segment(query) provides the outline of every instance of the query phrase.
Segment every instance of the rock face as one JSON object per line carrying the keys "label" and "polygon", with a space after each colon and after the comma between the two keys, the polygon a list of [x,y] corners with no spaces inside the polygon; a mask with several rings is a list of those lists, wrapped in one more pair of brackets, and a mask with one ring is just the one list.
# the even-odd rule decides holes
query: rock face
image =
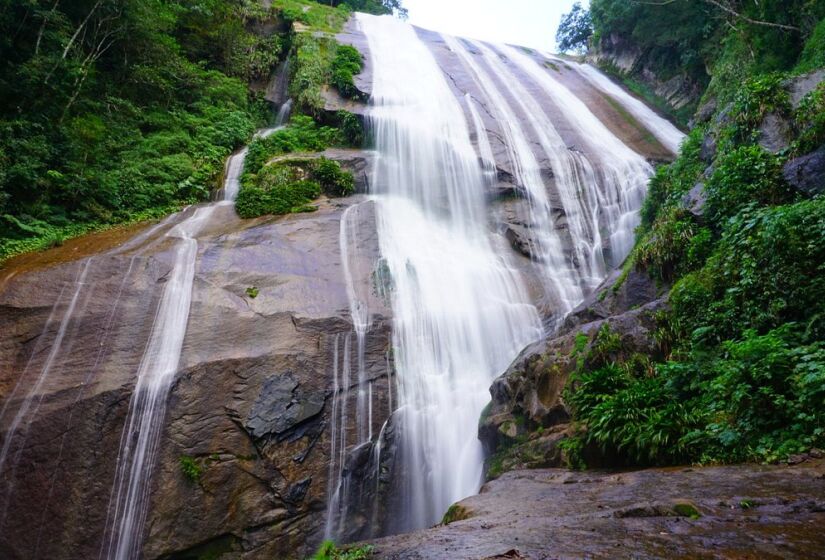
{"label": "rock face", "polygon": [[676,75],[666,80],[661,80],[652,68],[654,66],[646,57],[644,52],[623,37],[615,34],[602,38],[596,49],[590,56],[597,65],[614,67],[623,74],[633,76],[649,86],[657,96],[667,101],[668,105],[675,109],[680,109],[693,105],[698,102],[703,92],[701,84],[696,83],[684,75]]}
{"label": "rock face", "polygon": [[633,472],[573,472],[557,469],[510,472],[484,486],[479,495],[468,498],[454,506],[462,519],[424,531],[373,541],[376,559],[410,560],[596,558],[821,558],[825,536],[821,529],[825,508],[825,462],[814,459],[793,467],[748,466],[731,467],[655,469]]}
{"label": "rock face", "polygon": [[[340,394],[333,392],[332,370],[344,367],[341,349],[352,328],[339,239],[341,216],[349,205],[373,204],[354,197],[337,201],[320,200],[317,213],[240,221],[229,206],[218,207],[205,231],[201,233],[192,305],[179,372],[170,394],[158,461],[155,467],[144,544],[144,558],[187,558],[216,551],[234,552],[233,558],[304,558],[322,538],[328,489],[331,411]],[[163,236],[180,216],[152,230],[144,239],[92,258],[31,271],[22,268],[8,271],[1,296],[0,388],[8,411],[22,410],[29,388],[35,388],[28,411],[10,444],[9,458],[2,473],[3,520],[0,535],[0,558],[96,558],[101,545],[121,434],[137,369],[171,262],[172,239]],[[365,370],[373,381],[375,431],[388,416],[386,351],[389,343],[388,310],[374,297],[369,345],[365,349]],[[354,283],[361,292],[374,290],[372,272],[379,259],[372,210],[359,213],[358,230],[374,233],[359,236],[359,253],[348,255]],[[195,481],[185,477],[180,459],[192,459],[200,472]],[[5,440],[14,414],[4,414],[0,432]],[[57,348],[51,369],[47,367],[50,349]],[[254,299],[245,293],[250,286],[259,289]]]}

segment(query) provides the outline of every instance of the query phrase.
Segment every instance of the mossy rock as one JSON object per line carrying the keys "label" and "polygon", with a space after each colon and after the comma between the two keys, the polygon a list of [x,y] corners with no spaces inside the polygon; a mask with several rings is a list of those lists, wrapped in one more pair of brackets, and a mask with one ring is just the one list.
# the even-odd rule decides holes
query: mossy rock
{"label": "mossy rock", "polygon": [[448,525],[454,522],[468,519],[472,517],[472,513],[467,508],[457,503],[450,506],[444,515],[441,522],[442,525]]}
{"label": "mossy rock", "polygon": [[687,501],[678,502],[673,505],[672,510],[676,516],[681,517],[687,517],[693,519],[697,519],[703,516],[696,506],[692,503]]}

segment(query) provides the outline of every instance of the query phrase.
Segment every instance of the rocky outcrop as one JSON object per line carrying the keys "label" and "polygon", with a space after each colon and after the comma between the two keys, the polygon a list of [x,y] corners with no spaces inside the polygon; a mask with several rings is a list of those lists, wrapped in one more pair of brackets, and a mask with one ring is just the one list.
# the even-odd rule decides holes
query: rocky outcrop
{"label": "rocky outcrop", "polygon": [[459,520],[419,532],[372,541],[375,558],[398,560],[510,559],[583,558],[745,558],[753,556],[783,558],[820,558],[825,542],[825,534],[820,529],[825,513],[825,462],[819,458],[793,466],[754,466],[654,469],[632,472],[574,472],[557,469],[510,472],[486,484],[478,495],[463,500],[453,507],[462,513]]}
{"label": "rocky outcrop", "polygon": [[643,272],[632,270],[625,275],[617,271],[598,289],[566,318],[560,329],[548,339],[536,343],[525,349],[505,373],[494,382],[490,389],[492,400],[482,416],[479,426],[479,435],[489,459],[487,464],[489,477],[514,469],[565,466],[565,457],[558,443],[570,434],[571,413],[564,401],[564,391],[573,373],[580,367],[593,346],[600,330],[606,328],[620,337],[623,351],[656,355],[660,350],[652,335],[656,324],[656,313],[664,308],[663,288],[659,287]]}
{"label": "rocky outcrop", "polygon": [[647,85],[660,98],[666,101],[669,106],[676,110],[695,105],[703,95],[703,86],[684,74],[677,74],[667,79],[661,79],[654,69],[656,61],[650,60],[646,52],[636,46],[632,42],[617,34],[613,33],[603,38],[592,52],[588,53],[588,58],[598,66],[609,68],[625,76],[631,76]]}
{"label": "rocky outcrop", "polygon": [[[170,394],[157,462],[154,469],[144,548],[144,558],[187,558],[217,551],[232,552],[234,558],[304,558],[322,538],[326,515],[333,402],[339,407],[353,405],[333,390],[333,373],[351,365],[343,362],[345,339],[354,338],[339,241],[342,213],[353,204],[373,204],[354,198],[318,201],[316,213],[240,221],[229,206],[218,206],[201,235],[191,310],[179,371]],[[163,235],[195,209],[190,209],[130,242],[87,260],[74,260],[71,244],[53,251],[64,263],[30,270],[25,263],[6,272],[0,295],[0,389],[5,409],[0,436],[11,439],[9,459],[2,472],[1,558],[96,558],[101,546],[121,436],[138,367],[171,264],[176,241]],[[373,430],[377,433],[389,413],[386,391],[388,380],[389,311],[378,296],[370,300],[372,323],[364,353],[365,376],[373,381]],[[372,211],[357,213],[359,250],[348,255],[358,293],[374,293],[378,250]],[[17,409],[25,412],[13,437],[8,433]],[[182,460],[195,465],[196,475],[183,473]],[[348,425],[349,441],[357,440]]]}

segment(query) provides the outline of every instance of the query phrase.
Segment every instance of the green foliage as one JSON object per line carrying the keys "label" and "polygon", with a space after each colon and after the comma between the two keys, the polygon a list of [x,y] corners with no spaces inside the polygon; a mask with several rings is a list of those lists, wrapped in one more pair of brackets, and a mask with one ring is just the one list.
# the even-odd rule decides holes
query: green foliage
{"label": "green foliage", "polygon": [[699,334],[712,335],[718,341],[737,336],[750,327],[764,332],[790,321],[805,324],[825,309],[825,248],[821,242],[825,233],[825,200],[814,199],[793,204],[743,212],[730,222],[715,252],[701,271],[687,276],[674,286],[671,302],[685,333],[695,337]]}
{"label": "green foliage", "polygon": [[562,16],[559,27],[556,34],[556,41],[560,52],[567,52],[571,51],[582,52],[586,50],[589,39],[593,32],[593,28],[592,19],[589,11],[583,8],[580,2],[574,3],[570,12]]}
{"label": "green foliage", "polygon": [[825,143],[825,83],[820,83],[816,89],[802,99],[800,104],[793,117],[795,128],[797,132],[797,136],[792,145],[791,151],[792,155],[804,155],[816,149]]}
{"label": "green foliage", "polygon": [[323,542],[318,551],[312,558],[312,560],[368,560],[373,557],[373,547],[369,545],[353,548],[347,548],[343,550],[337,548],[334,542],[328,540]]}
{"label": "green foliage", "polygon": [[312,172],[313,178],[319,182],[324,192],[332,196],[347,196],[353,194],[355,189],[354,177],[351,173],[342,169],[339,162],[327,159],[322,157],[316,162]]}
{"label": "green foliage", "polygon": [[314,32],[336,33],[341,31],[351,12],[350,6],[345,3],[337,2],[332,7],[330,2],[317,2],[310,0],[271,0],[272,8],[283,18],[289,22],[296,22],[307,27]]}
{"label": "green foliage", "polygon": [[156,216],[189,203],[206,199],[222,175],[224,158],[247,139],[265,117],[264,102],[249,94],[245,81],[268,75],[271,65],[284,52],[282,36],[258,36],[247,30],[268,17],[256,2],[126,0],[122,2],[82,0],[70,3],[10,0],[0,14],[0,56],[5,63],[0,70],[0,215],[8,217],[0,220],[0,259],[20,251],[52,245],[55,239]]}
{"label": "green foliage", "polygon": [[307,205],[321,194],[320,186],[315,181],[303,180],[292,181],[288,180],[279,181],[274,179],[267,188],[244,186],[240,191],[235,203],[236,211],[241,218],[252,218],[268,214],[284,214],[300,212],[313,211],[315,208]]}
{"label": "green foliage", "polygon": [[264,165],[268,160],[276,156],[292,152],[313,152],[322,151],[331,146],[343,144],[340,131],[332,127],[320,126],[309,116],[295,115],[288,126],[265,138],[257,138],[249,146],[249,151],[245,161],[244,182],[248,182]]}
{"label": "green foliage", "polygon": [[742,146],[718,158],[716,169],[706,186],[707,198],[707,214],[712,223],[719,225],[742,210],[746,205],[774,205],[790,202],[794,197],[794,193],[782,178],[780,161],[777,157],[758,146]]}
{"label": "green foliage", "polygon": [[292,58],[289,91],[297,109],[304,113],[316,116],[320,115],[324,105],[322,89],[330,80],[332,58],[337,48],[334,38],[320,37],[307,33],[300,33],[295,40],[295,50]]}
{"label": "green foliage", "polygon": [[669,283],[686,272],[701,266],[709,255],[712,247],[711,233],[709,229],[699,226],[688,212],[676,206],[672,206],[660,213],[647,235],[643,237],[634,253],[634,264],[645,269],[653,276]]}
{"label": "green foliage", "polygon": [[362,57],[359,51],[353,47],[348,45],[339,45],[336,50],[336,54],[331,64],[331,84],[336,87],[343,97],[350,98],[360,98],[361,94],[356,87],[354,83],[354,76],[361,72],[363,67],[363,62]]}
{"label": "green foliage", "polygon": [[179,459],[179,466],[184,477],[191,482],[198,483],[203,473],[203,467],[199,464],[195,458],[188,456],[181,456]]}
{"label": "green foliage", "polygon": [[340,131],[341,141],[346,145],[354,147],[362,147],[366,141],[364,128],[359,118],[352,113],[340,109],[336,114],[337,126]]}
{"label": "green foliage", "polygon": [[825,19],[822,19],[817,25],[805,44],[799,62],[794,70],[795,73],[805,73],[820,68],[825,67]]}
{"label": "green foliage", "polygon": [[259,294],[259,290],[257,287],[251,286],[253,287],[247,287],[245,291],[246,295],[252,299],[255,299]]}

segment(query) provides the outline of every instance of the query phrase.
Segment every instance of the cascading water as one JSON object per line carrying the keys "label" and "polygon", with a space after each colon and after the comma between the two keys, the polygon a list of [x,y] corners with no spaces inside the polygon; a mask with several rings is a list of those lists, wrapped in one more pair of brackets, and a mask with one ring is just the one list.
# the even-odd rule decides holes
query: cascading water
{"label": "cascading water", "polygon": [[[10,423],[0,453],[0,474],[7,465],[12,443],[15,439],[20,440],[17,451],[13,456],[11,466],[12,471],[3,490],[4,499],[0,511],[0,522],[4,520],[14,477],[14,470],[33,419],[42,399],[40,390],[47,379],[63,346],[64,340],[88,274],[92,259],[86,259],[80,263],[74,283],[74,290],[58,327],[55,337],[51,342],[48,354],[37,376],[30,385],[26,394]],[[18,392],[24,389],[22,382],[33,364],[38,348],[35,348],[19,380],[0,411],[0,420],[7,414],[9,404]],[[44,328],[43,334],[49,331],[55,320],[65,288],[59,294]]]}
{"label": "cascading water", "polygon": [[444,39],[447,45],[465,64],[489,102],[503,131],[508,157],[513,168],[516,182],[525,189],[530,211],[531,241],[533,245],[531,252],[540,266],[546,287],[557,308],[557,314],[562,315],[571,309],[582,299],[583,295],[575,269],[564,257],[563,240],[554,226],[551,206],[538,161],[533,152],[527,134],[523,129],[515,112],[492,78],[473,57],[458,39],[445,35]]}
{"label": "cascading water", "polygon": [[[603,74],[588,64],[569,63],[575,70],[594,86],[617,101],[645,126],[662,144],[666,148],[673,153],[677,154],[685,135],[669,121],[660,116],[645,104],[631,95]],[[560,59],[550,56],[550,58],[560,62]]]}
{"label": "cascading water", "polygon": [[128,417],[123,431],[114,484],[107,517],[107,538],[101,551],[101,556],[121,560],[138,557],[142,540],[143,527],[148,505],[151,473],[154,465],[166,408],[166,399],[179,363],[190,307],[197,252],[197,242],[195,237],[214,211],[215,205],[197,208],[191,216],[173,228],[166,236],[178,239],[174,252],[173,264],[163,291],[150,336],[137,372],[137,381],[130,404]]}
{"label": "cascading water", "polygon": [[[138,369],[136,386],[130,403],[128,417],[122,434],[115,478],[107,514],[106,539],[101,550],[101,557],[122,560],[139,557],[141,548],[144,524],[148,507],[151,475],[158,451],[161,431],[166,411],[166,400],[180,360],[190,309],[198,248],[196,237],[210,219],[218,205],[230,205],[237,195],[248,147],[229,158],[223,192],[223,201],[196,209],[192,215],[171,229],[165,236],[178,239],[174,251],[172,265],[156,314],[150,336]],[[255,137],[266,137],[280,127],[259,130]]]}
{"label": "cascading water", "polygon": [[485,182],[477,153],[473,150],[464,114],[433,57],[411,27],[396,20],[358,14],[358,20],[369,42],[375,79],[369,120],[379,154],[372,182],[378,205],[377,224],[381,252],[392,278],[393,338],[395,367],[398,381],[397,408],[392,417],[400,436],[398,461],[404,468],[394,481],[397,502],[402,505],[392,529],[401,530],[423,527],[437,521],[451,503],[476,491],[481,483],[482,450],[476,434],[479,415],[489,399],[488,386],[525,345],[542,334],[538,311],[529,303],[518,275],[493,251],[486,226]]}
{"label": "cascading water", "polygon": [[[565,117],[566,122],[573,127],[579,140],[589,147],[589,153],[599,165],[595,171],[587,171],[586,158],[578,157],[580,168],[586,170],[579,184],[590,191],[590,201],[594,222],[589,224],[591,230],[604,229],[609,240],[613,265],[619,265],[631,250],[634,238],[634,231],[638,223],[638,215],[646,190],[647,180],[653,174],[653,169],[642,156],[632,150],[618,138],[593,114],[583,102],[559,82],[534,59],[512,47],[499,45],[498,51],[516,66],[544,91]],[[554,149],[556,154],[572,154],[563,143]],[[564,162],[555,162],[552,158],[554,173]],[[604,276],[605,271],[603,267],[598,281]],[[487,53],[489,59],[496,54]],[[547,116],[541,110],[539,116]],[[533,97],[525,96],[529,102]]]}

